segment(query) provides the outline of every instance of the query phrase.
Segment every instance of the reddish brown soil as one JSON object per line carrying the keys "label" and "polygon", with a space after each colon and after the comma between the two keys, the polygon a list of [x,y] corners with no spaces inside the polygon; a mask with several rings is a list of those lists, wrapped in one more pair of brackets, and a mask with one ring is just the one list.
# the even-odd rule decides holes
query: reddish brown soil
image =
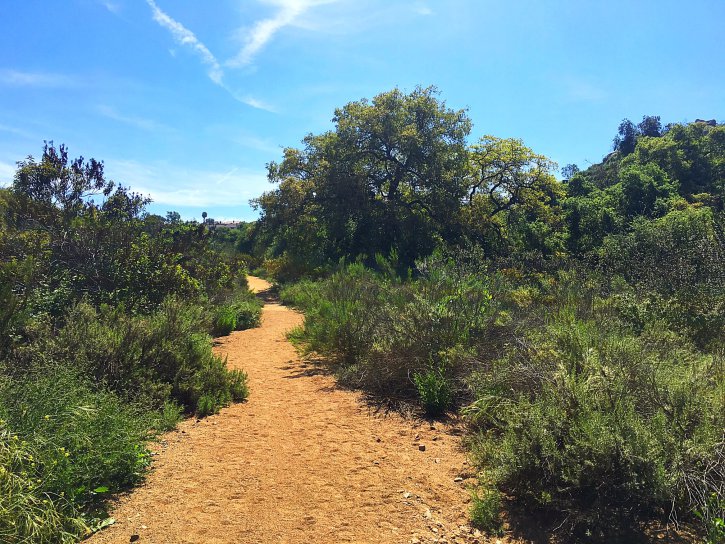
{"label": "reddish brown soil", "polygon": [[[130,542],[137,534],[139,543],[333,543],[484,542],[483,537],[468,528],[469,488],[474,482],[455,427],[378,413],[367,405],[359,394],[337,388],[334,378],[318,368],[302,362],[284,334],[302,322],[301,315],[276,303],[267,303],[261,328],[238,332],[219,340],[216,352],[228,356],[229,366],[247,371],[251,394],[248,402],[231,406],[217,415],[198,421],[189,419],[162,439],[146,484],[120,499],[112,512],[118,522],[90,539],[93,544]],[[250,278],[250,286],[258,292],[270,288],[262,279]]]}

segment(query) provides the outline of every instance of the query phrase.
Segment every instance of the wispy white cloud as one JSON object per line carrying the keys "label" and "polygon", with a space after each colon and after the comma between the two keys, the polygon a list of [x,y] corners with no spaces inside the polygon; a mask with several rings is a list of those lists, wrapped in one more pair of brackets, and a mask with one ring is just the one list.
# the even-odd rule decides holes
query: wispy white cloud
{"label": "wispy white cloud", "polygon": [[116,14],[120,13],[121,9],[121,5],[119,3],[111,1],[112,0],[99,0],[100,4],[101,4],[110,12],[114,14]]}
{"label": "wispy white cloud", "polygon": [[0,85],[16,87],[28,87],[49,88],[72,87],[77,85],[76,80],[69,76],[62,74],[46,72],[33,72],[8,69],[4,69],[0,71]]}
{"label": "wispy white cloud", "polygon": [[235,167],[224,170],[185,169],[164,163],[146,164],[130,160],[108,160],[105,164],[108,177],[129,187],[134,191],[150,197],[154,203],[168,205],[172,210],[174,206],[213,207],[246,206],[248,201],[269,188],[265,170],[253,170]]}
{"label": "wispy white cloud", "polygon": [[424,4],[417,4],[414,8],[414,12],[422,16],[429,16],[434,14],[433,10],[428,6]]}
{"label": "wispy white cloud", "polygon": [[[226,91],[236,100],[241,103],[260,110],[276,113],[276,109],[270,104],[257,98],[237,92],[228,86],[224,80],[224,70],[217,59],[204,43],[199,40],[194,33],[160,9],[154,0],[146,0],[152,11],[153,19],[160,25],[170,31],[175,41],[181,45],[191,47],[209,68],[208,73],[209,78],[217,85]],[[174,57],[177,53],[172,49],[169,53]]]}
{"label": "wispy white cloud", "polygon": [[281,28],[295,24],[299,17],[312,8],[324,4],[333,3],[337,0],[262,0],[267,4],[277,8],[277,12],[271,17],[257,21],[245,35],[244,45],[237,55],[226,63],[230,66],[235,67],[245,66],[251,64],[255,57]]}
{"label": "wispy white cloud", "polygon": [[[256,22],[249,31],[245,33],[244,45],[237,55],[225,63],[227,66],[236,68],[249,65],[276,33],[284,27],[297,24],[301,16],[316,6],[334,3],[339,0],[261,0],[259,1],[278,9],[273,16]],[[151,9],[154,21],[169,31],[177,43],[191,48],[209,68],[208,75],[213,82],[225,90],[237,101],[254,108],[274,113],[278,111],[276,107],[264,100],[232,89],[224,80],[224,70],[220,62],[204,43],[190,30],[163,11],[154,0],[145,0]],[[171,55],[175,55],[175,50],[170,50]],[[309,21],[304,25],[309,28]]]}
{"label": "wispy white cloud", "polygon": [[110,106],[101,104],[96,107],[96,111],[103,116],[116,121],[147,131],[155,131],[166,127],[155,121],[141,117],[130,115],[126,115],[119,112],[114,108]]}
{"label": "wispy white cloud", "polygon": [[256,109],[267,111],[272,113],[276,113],[279,111],[273,105],[249,95],[243,95],[237,92],[232,90],[225,86],[224,88],[228,91],[233,98],[241,103],[245,104]]}
{"label": "wispy white cloud", "polygon": [[152,11],[153,19],[160,25],[170,31],[173,37],[179,44],[190,47],[201,58],[202,62],[208,66],[208,75],[211,80],[218,85],[223,86],[223,71],[221,66],[217,59],[205,45],[198,39],[194,33],[160,9],[154,0],[145,0]]}
{"label": "wispy white cloud", "polygon": [[16,166],[11,164],[0,161],[0,187],[5,187],[11,184],[15,174],[16,170]]}

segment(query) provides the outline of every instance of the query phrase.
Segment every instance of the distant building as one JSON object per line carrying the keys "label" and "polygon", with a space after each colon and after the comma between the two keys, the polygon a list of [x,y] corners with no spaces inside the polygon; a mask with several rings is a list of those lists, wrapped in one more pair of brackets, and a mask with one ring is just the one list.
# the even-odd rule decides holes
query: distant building
{"label": "distant building", "polygon": [[230,229],[238,228],[242,222],[240,221],[218,221],[211,219],[207,219],[206,223],[208,227],[213,229],[217,228]]}

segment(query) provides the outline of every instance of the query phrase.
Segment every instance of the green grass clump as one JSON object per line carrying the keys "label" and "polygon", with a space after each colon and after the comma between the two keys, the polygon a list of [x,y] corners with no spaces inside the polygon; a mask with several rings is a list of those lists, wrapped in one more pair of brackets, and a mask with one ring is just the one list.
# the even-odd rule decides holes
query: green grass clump
{"label": "green grass clump", "polygon": [[294,283],[284,285],[280,290],[279,296],[282,303],[299,309],[303,311],[314,307],[319,302],[320,292],[320,282],[304,279]]}
{"label": "green grass clump", "polygon": [[250,291],[243,291],[238,293],[230,300],[217,306],[213,311],[212,320],[212,334],[215,336],[225,336],[236,330],[244,330],[257,327],[261,324],[261,314],[262,304]]}
{"label": "green grass clump", "polygon": [[90,530],[78,512],[69,501],[42,489],[43,469],[38,466],[38,454],[24,441],[5,427],[5,422],[0,422],[0,541],[4,542],[63,543],[73,543]]}
{"label": "green grass clump", "polygon": [[249,397],[248,376],[244,371],[237,369],[229,371],[229,389],[232,401],[239,402],[246,400]]}
{"label": "green grass clump", "polygon": [[106,516],[103,509],[103,501],[107,493],[125,489],[140,481],[150,460],[146,444],[150,437],[150,431],[161,419],[160,415],[141,406],[127,403],[114,393],[100,389],[72,368],[57,366],[38,366],[29,374],[3,378],[0,382],[0,536],[3,542],[75,542]]}
{"label": "green grass clump", "polygon": [[501,494],[497,489],[489,487],[484,487],[471,493],[471,504],[470,515],[472,524],[479,529],[491,534],[496,534],[500,533],[502,528],[501,515]]}
{"label": "green grass clump", "polygon": [[244,372],[237,370],[229,370],[227,366],[227,360],[216,356],[212,355],[207,358],[190,383],[185,386],[184,395],[194,407],[194,411],[199,418],[217,412],[222,408],[228,405],[233,401],[243,401],[248,397],[247,377]]}
{"label": "green grass clump", "polygon": [[217,308],[213,315],[212,330],[212,334],[215,336],[225,336],[236,330],[237,324],[236,313],[232,307],[224,305]]}
{"label": "green grass clump", "polygon": [[242,299],[235,302],[231,305],[231,307],[235,315],[236,325],[234,330],[245,330],[250,328],[254,328],[259,326],[261,322],[261,305],[257,299],[247,300]]}
{"label": "green grass clump", "polygon": [[75,370],[56,366],[38,367],[25,376],[4,380],[0,386],[0,415],[10,429],[35,449],[37,466],[43,471],[42,484],[45,491],[82,505],[95,500],[94,489],[102,487],[112,491],[123,489],[138,482],[142,477],[150,459],[145,444],[157,418],[154,414],[140,406],[125,402],[114,393],[98,389]]}
{"label": "green grass clump", "polygon": [[443,414],[451,405],[453,401],[453,392],[451,382],[440,369],[430,369],[422,373],[416,373],[413,378],[421,403],[427,414],[434,417]]}

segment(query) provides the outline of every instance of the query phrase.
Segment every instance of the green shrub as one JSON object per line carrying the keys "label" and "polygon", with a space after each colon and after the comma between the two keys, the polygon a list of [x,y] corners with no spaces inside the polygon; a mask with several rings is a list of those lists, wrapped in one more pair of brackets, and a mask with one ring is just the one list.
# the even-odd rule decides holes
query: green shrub
{"label": "green shrub", "polygon": [[[196,407],[195,412],[200,418],[209,413],[216,413],[221,408],[231,403],[230,378],[230,372],[227,368],[226,359],[214,356],[207,358],[184,389],[184,393]],[[208,409],[212,400],[211,412]]]}
{"label": "green shrub", "polygon": [[246,400],[249,395],[249,390],[247,381],[248,377],[244,371],[237,369],[229,371],[229,386],[231,399],[236,402],[240,402]]}
{"label": "green shrub", "polygon": [[225,305],[217,308],[213,316],[212,331],[213,336],[225,336],[237,329],[237,317],[234,308]]}
{"label": "green shrub", "polygon": [[253,300],[240,300],[233,303],[231,307],[235,317],[235,330],[245,330],[250,328],[254,328],[259,326],[261,322],[261,307],[258,301],[255,299]]}
{"label": "green shrub", "polygon": [[37,463],[43,470],[43,490],[82,505],[94,499],[93,490],[102,486],[114,491],[125,488],[139,481],[150,459],[145,446],[155,417],[143,408],[125,402],[112,393],[96,389],[87,379],[71,368],[56,366],[37,367],[22,378],[5,379],[0,385],[0,415],[10,429],[28,443],[35,446]]}
{"label": "green shrub", "polygon": [[471,505],[470,516],[473,525],[478,528],[489,533],[496,534],[501,532],[502,527],[500,511],[502,502],[500,493],[496,488],[485,487],[471,493]]}
{"label": "green shrub", "polygon": [[704,504],[694,512],[696,517],[702,521],[705,527],[705,536],[704,540],[705,544],[720,544],[725,542],[725,498],[719,497],[717,493],[712,493],[709,497],[705,497]]}
{"label": "green shrub", "polygon": [[239,290],[234,295],[227,297],[226,301],[218,304],[213,311],[211,332],[215,336],[225,336],[236,330],[243,330],[260,326],[261,320],[261,314],[262,304],[249,290]]}
{"label": "green shrub", "polygon": [[698,353],[685,340],[660,325],[648,327],[637,336],[601,315],[594,320],[577,317],[577,310],[564,306],[557,312],[547,308],[548,316],[542,325],[522,331],[515,348],[476,372],[470,380],[476,401],[466,410],[471,422],[484,431],[473,443],[479,460],[496,486],[528,504],[568,512],[571,528],[613,526],[613,516],[663,516],[673,509],[684,517],[703,505],[701,497],[722,492],[725,469],[718,460],[724,458],[725,399],[721,392],[725,386],[724,362],[719,357]]}
{"label": "green shrub", "polygon": [[196,411],[198,399],[207,394],[216,399],[219,407],[228,404],[232,398],[230,392],[231,382],[235,379],[226,367],[226,362],[212,353],[211,338],[206,334],[202,309],[198,306],[170,299],[164,302],[159,311],[150,316],[128,316],[120,310],[106,307],[96,310],[85,304],[80,304],[70,311],[63,326],[54,337],[49,331],[41,330],[37,341],[17,352],[14,364],[15,372],[31,369],[40,361],[47,361],[75,368],[124,397],[159,410],[171,400],[190,412]]}
{"label": "green shrub", "polygon": [[[313,286],[305,283],[282,289],[286,300],[305,308],[305,325],[301,335],[308,348],[333,358],[344,381],[390,399],[417,397],[430,415],[441,413],[455,403],[470,398],[465,412],[474,428],[482,431],[472,442],[481,466],[487,471],[486,492],[475,501],[476,517],[493,527],[501,491],[533,506],[567,513],[571,529],[615,526],[611,516],[664,516],[674,507],[679,515],[688,518],[710,492],[720,493],[725,476],[719,456],[724,445],[725,410],[723,358],[702,352],[653,313],[643,313],[636,328],[623,317],[617,297],[623,292],[603,289],[597,278],[572,271],[555,276],[500,274],[489,280],[456,263],[434,258],[420,264],[417,279],[405,283],[352,264]],[[469,393],[453,386],[468,375]]]}
{"label": "green shrub", "polygon": [[421,373],[414,374],[413,379],[419,395],[421,403],[427,414],[431,416],[437,416],[443,414],[451,405],[453,401],[453,393],[451,384],[449,380],[440,369],[431,369]]}
{"label": "green shrub", "polygon": [[156,431],[163,432],[173,430],[176,426],[183,418],[183,407],[173,401],[165,402],[159,413],[157,419],[154,423],[154,428]]}
{"label": "green shrub", "polygon": [[[445,385],[462,372],[462,365],[475,338],[487,329],[492,318],[492,304],[486,281],[471,274],[451,261],[439,259],[420,264],[420,278],[405,284],[390,274],[376,273],[359,264],[350,265],[313,286],[307,282],[283,289],[283,297],[303,307],[305,311],[303,338],[309,350],[333,357],[342,367],[340,373],[349,384],[392,399],[417,397],[419,392],[411,376],[425,374],[431,361],[446,368]],[[447,392],[445,387],[438,390],[436,395]]]}
{"label": "green shrub", "polygon": [[284,285],[280,290],[280,300],[285,304],[299,309],[304,311],[315,307],[319,304],[321,295],[320,290],[322,283],[304,279],[296,283]]}
{"label": "green shrub", "polygon": [[125,401],[111,392],[100,390],[75,369],[56,365],[39,365],[30,372],[21,376],[0,378],[0,537],[6,542],[74,542],[104,515],[102,505],[105,493],[122,490],[140,481],[150,459],[146,446],[152,426],[158,428],[162,415]]}
{"label": "green shrub", "polygon": [[258,325],[261,305],[247,290],[244,261],[234,251],[236,237],[210,233],[206,226],[181,222],[179,214],[169,213],[166,219],[143,212],[148,200],[105,179],[101,162],[69,159],[65,146],[46,145],[41,162],[29,158],[20,165],[12,188],[0,189],[0,542],[70,542],[98,527],[105,496],[139,482],[150,458],[145,444],[156,433],[173,428],[183,412],[212,413],[233,400],[242,400],[249,394],[244,372],[227,370],[225,361],[213,355],[209,333],[212,319],[202,302],[227,297],[232,330]]}
{"label": "green shrub", "polygon": [[297,299],[307,306],[305,315],[304,332],[304,339],[309,350],[334,357],[342,365],[349,366],[365,358],[372,349],[380,322],[385,319],[385,310],[382,298],[383,283],[377,275],[360,264],[353,264],[334,274],[305,296],[300,289],[286,289],[287,297],[300,295]]}
{"label": "green shrub", "polygon": [[219,409],[219,404],[218,400],[214,397],[210,395],[205,394],[198,399],[196,411],[199,417],[203,417],[217,413]]}
{"label": "green shrub", "polygon": [[681,210],[672,211],[663,217],[650,221],[641,218],[633,222],[631,230],[628,234],[607,237],[599,252],[600,266],[609,277],[616,276],[613,281],[617,295],[612,301],[623,317],[631,319],[634,326],[640,326],[644,321],[658,319],[693,339],[698,346],[713,350],[725,348],[725,251],[722,239],[723,215],[718,216],[709,208],[688,206]]}
{"label": "green shrub", "polygon": [[[674,515],[690,520],[697,511],[709,520],[721,519],[708,496],[722,500],[725,451],[725,363],[712,340],[708,343],[666,313],[669,300],[648,286],[648,298],[639,306],[638,291],[622,279],[575,269],[549,275],[505,269],[488,277],[476,273],[476,267],[436,257],[419,264],[417,277],[404,282],[355,264],[343,268],[325,280],[284,287],[282,299],[305,310],[304,329],[293,335],[309,349],[329,357],[337,366],[339,379],[390,400],[418,398],[429,414],[439,413],[453,405],[467,403],[463,410],[475,432],[470,444],[485,475],[484,490],[474,501],[473,517],[490,530],[500,527],[498,512],[503,494],[567,520],[568,529],[614,534],[618,528],[636,526],[635,520]],[[717,316],[699,331],[717,329]],[[707,314],[687,310],[680,313],[701,317]],[[456,386],[464,380],[468,390]]]}

